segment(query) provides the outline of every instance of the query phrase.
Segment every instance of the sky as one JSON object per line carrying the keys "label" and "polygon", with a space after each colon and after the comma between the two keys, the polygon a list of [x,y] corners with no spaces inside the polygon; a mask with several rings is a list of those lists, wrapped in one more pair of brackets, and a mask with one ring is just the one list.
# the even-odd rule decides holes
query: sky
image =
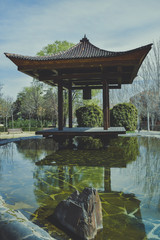
{"label": "sky", "polygon": [[2,91],[5,96],[9,96],[16,100],[17,93],[23,90],[23,88],[31,85],[32,78],[18,71],[16,66],[9,59],[5,57],[4,52],[13,53],[31,56],[35,56],[43,47],[57,40],[61,41],[65,40],[76,44],[86,35],[90,42],[100,48],[111,51],[125,51],[146,45],[160,39],[160,0],[74,0],[0,0],[0,83],[3,86]]}

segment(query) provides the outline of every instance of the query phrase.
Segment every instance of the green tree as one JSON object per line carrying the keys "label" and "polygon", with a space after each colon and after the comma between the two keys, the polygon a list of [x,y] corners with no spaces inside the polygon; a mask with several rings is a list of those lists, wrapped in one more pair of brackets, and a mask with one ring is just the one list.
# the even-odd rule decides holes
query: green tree
{"label": "green tree", "polygon": [[36,80],[33,80],[32,85],[29,87],[25,87],[22,92],[19,93],[17,99],[18,99],[17,102],[19,109],[19,117],[24,117],[26,120],[26,118],[30,120],[29,123],[29,129],[30,131],[31,123],[31,118],[33,118],[37,120],[41,120],[42,122],[43,112],[44,114],[43,107],[43,84]]}
{"label": "green tree", "polygon": [[110,112],[111,114],[111,126],[116,127],[124,127],[126,130],[133,131],[136,129],[137,125],[137,119],[138,115],[136,107],[133,104],[129,103],[121,103],[123,104],[118,104],[113,107]]}
{"label": "green tree", "polygon": [[4,97],[0,99],[0,115],[3,119],[4,125],[7,129],[8,125],[8,119],[13,116],[12,112],[13,112],[12,110],[13,102],[12,98],[8,97]]}
{"label": "green tree", "polygon": [[44,99],[44,106],[43,104],[45,111],[45,119],[46,119],[52,122],[52,124],[55,124],[56,125],[58,113],[58,105],[57,92],[57,88],[51,88],[51,87],[47,89],[46,92],[43,97]]}
{"label": "green tree", "polygon": [[36,54],[40,56],[50,55],[60,52],[67,50],[75,45],[75,44],[65,41],[56,41],[52,44],[49,44],[46,46],[42,48],[43,49]]}

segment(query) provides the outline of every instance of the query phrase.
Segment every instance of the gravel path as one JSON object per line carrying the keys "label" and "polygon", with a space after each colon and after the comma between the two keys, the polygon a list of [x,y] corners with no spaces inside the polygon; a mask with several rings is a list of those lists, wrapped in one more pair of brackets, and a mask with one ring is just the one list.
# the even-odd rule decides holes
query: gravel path
{"label": "gravel path", "polygon": [[13,142],[21,140],[29,139],[38,138],[42,138],[42,136],[39,136],[35,135],[35,132],[25,132],[18,134],[9,134],[6,132],[2,133],[0,133],[0,145],[3,145],[10,142]]}

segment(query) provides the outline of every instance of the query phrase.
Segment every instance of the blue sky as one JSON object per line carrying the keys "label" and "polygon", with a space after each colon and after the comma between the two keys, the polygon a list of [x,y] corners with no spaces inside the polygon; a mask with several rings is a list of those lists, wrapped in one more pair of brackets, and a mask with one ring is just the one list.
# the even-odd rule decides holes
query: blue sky
{"label": "blue sky", "polygon": [[4,52],[35,56],[37,52],[41,50],[44,46],[57,40],[66,40],[70,42],[77,43],[86,34],[92,44],[100,48],[113,51],[123,51],[136,48],[153,42],[160,38],[160,0],[74,0],[0,0],[0,83],[3,84],[3,93],[16,99],[16,95],[26,86],[30,85],[32,78],[17,71],[16,67],[9,59],[4,56]]}

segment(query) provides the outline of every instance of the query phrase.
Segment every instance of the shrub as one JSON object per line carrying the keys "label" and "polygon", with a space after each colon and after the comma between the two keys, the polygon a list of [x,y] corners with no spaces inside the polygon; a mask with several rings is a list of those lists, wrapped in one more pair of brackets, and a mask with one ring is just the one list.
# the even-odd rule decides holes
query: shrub
{"label": "shrub", "polygon": [[[33,131],[37,129],[38,128],[46,127],[51,124],[49,121],[43,120],[43,122],[33,119],[18,119],[14,121],[13,120],[13,127],[16,128],[22,128],[23,131],[33,130]],[[9,127],[7,128],[12,128],[12,123],[10,120],[9,122]]]}
{"label": "shrub", "polygon": [[111,115],[111,126],[116,127],[123,127],[128,131],[134,131],[136,129],[137,123],[137,110],[135,106],[133,104],[129,103],[125,103],[121,104],[118,104],[114,106],[110,113]]}
{"label": "shrub", "polygon": [[93,105],[86,105],[81,107],[76,110],[76,115],[77,119],[78,127],[98,127],[102,126],[103,120],[103,116],[101,108],[97,105],[95,104],[91,104]]}

